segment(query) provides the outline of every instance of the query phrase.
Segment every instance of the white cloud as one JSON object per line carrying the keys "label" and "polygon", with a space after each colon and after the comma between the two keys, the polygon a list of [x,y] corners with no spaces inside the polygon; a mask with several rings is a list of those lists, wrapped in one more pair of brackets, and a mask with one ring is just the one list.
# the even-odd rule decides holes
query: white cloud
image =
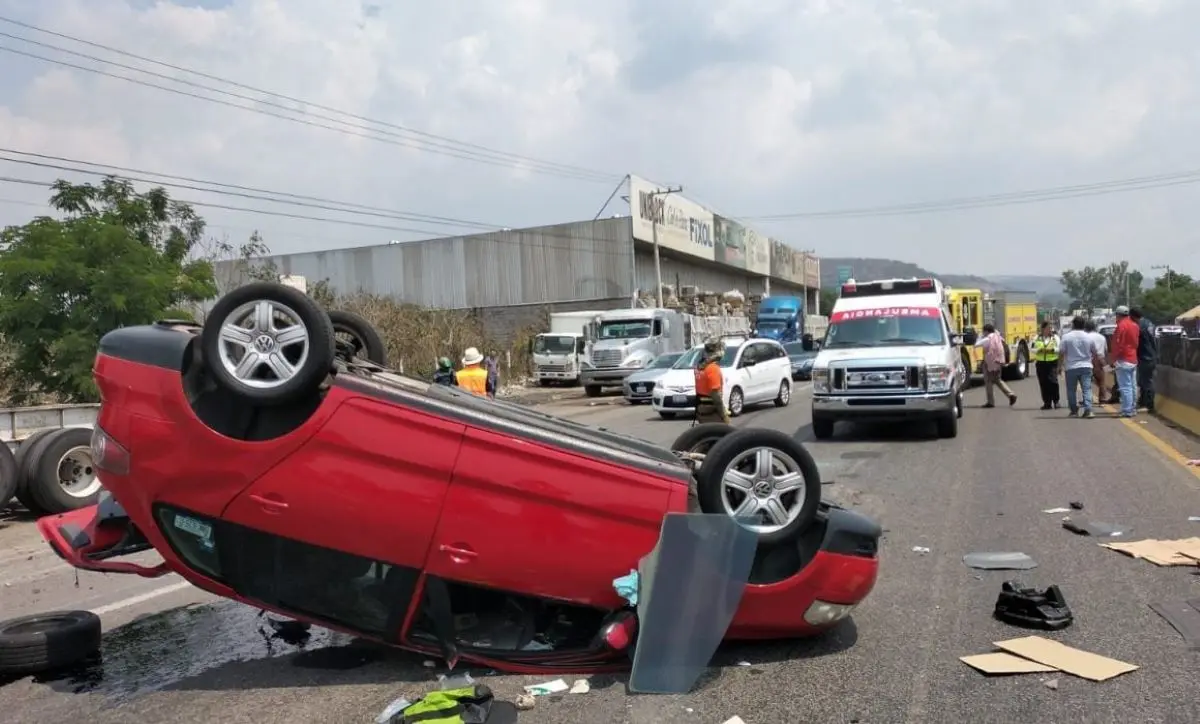
{"label": "white cloud", "polygon": [[[389,123],[506,151],[621,175],[627,171],[682,185],[721,210],[744,215],[882,205],[1096,181],[1200,167],[1193,130],[1200,115],[1200,67],[1189,32],[1200,20],[1200,5],[1182,0],[1046,0],[1040,3],[864,0],[659,2],[518,0],[506,3],[358,4],[344,0],[205,0],[149,3],[139,0],[0,0],[0,15]],[[289,122],[3,53],[0,80],[0,146],[510,226],[590,218],[612,187],[466,161]],[[947,272],[1042,273],[1123,256],[1140,265],[1166,263],[1200,272],[1190,186],[1061,202],[922,216],[773,223],[763,230],[828,255],[895,256]],[[397,233],[209,210],[210,222],[237,232],[261,227],[277,252],[386,241]],[[1,31],[181,77],[178,73],[0,23]],[[92,67],[98,64],[0,37],[0,44]],[[0,162],[0,176],[51,178],[53,173]],[[3,184],[0,199],[39,200],[37,190]],[[0,202],[0,222],[20,222],[31,210]],[[261,204],[180,191],[182,197],[242,206]]]}

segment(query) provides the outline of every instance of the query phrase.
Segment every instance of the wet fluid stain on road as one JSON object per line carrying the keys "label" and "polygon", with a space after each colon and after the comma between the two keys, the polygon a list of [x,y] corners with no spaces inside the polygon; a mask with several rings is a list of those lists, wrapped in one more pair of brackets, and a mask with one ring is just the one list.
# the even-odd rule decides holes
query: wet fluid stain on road
{"label": "wet fluid stain on road", "polygon": [[97,693],[114,705],[172,686],[224,664],[292,655],[292,665],[310,669],[344,670],[359,667],[383,657],[381,647],[367,645],[348,635],[286,621],[275,620],[246,605],[226,601],[209,604],[199,604],[145,616],[104,634],[101,654],[94,659],[67,670],[33,677],[33,681],[67,694]]}

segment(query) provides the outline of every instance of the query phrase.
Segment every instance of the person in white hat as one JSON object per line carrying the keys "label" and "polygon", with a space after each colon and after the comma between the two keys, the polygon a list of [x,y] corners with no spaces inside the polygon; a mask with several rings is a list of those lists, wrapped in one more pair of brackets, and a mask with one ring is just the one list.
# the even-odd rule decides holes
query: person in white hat
{"label": "person in white hat", "polygon": [[456,379],[459,387],[479,396],[487,396],[487,389],[488,371],[481,366],[485,358],[476,347],[470,347],[465,350],[462,360],[463,368],[456,373]]}

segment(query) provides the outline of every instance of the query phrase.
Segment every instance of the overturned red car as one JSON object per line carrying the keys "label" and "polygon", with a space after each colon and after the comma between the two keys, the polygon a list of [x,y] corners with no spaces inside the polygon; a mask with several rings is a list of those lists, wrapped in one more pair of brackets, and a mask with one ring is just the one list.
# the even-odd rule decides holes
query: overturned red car
{"label": "overturned red car", "polygon": [[[690,428],[671,449],[399,375],[386,369],[378,335],[354,315],[328,314],[301,292],[279,284],[259,283],[237,288],[216,303],[205,326],[171,321],[111,331],[101,342],[94,370],[103,401],[91,446],[107,492],[96,506],[39,519],[39,531],[58,554],[77,568],[152,577],[174,572],[208,592],[295,618],[427,654],[519,672],[602,670],[634,662],[633,688],[668,690],[690,686],[681,668],[700,674],[721,640],[799,637],[818,633],[846,617],[871,591],[877,575],[880,526],[864,516],[820,501],[820,474],[805,447],[783,432],[708,424]],[[154,547],[164,562],[146,567],[118,558]]]}

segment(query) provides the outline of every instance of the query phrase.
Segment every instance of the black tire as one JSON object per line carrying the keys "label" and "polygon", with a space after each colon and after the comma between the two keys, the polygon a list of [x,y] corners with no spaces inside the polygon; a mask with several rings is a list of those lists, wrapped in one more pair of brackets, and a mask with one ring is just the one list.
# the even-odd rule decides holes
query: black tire
{"label": "black tire", "polygon": [[537,384],[541,387],[549,387],[550,385],[550,380],[546,379],[539,379]]}
{"label": "black tire", "polygon": [[790,387],[790,382],[786,380],[780,382],[779,393],[773,402],[776,407],[786,407],[790,402],[790,396],[791,392]]}
{"label": "black tire", "polygon": [[676,419],[677,414],[673,412],[660,411],[659,414],[660,418],[664,420],[672,420]]}
{"label": "black tire", "polygon": [[795,519],[777,530],[758,532],[759,544],[774,544],[793,540],[811,525],[816,517],[821,495],[821,483],[819,470],[812,456],[803,445],[787,434],[776,430],[760,428],[743,428],[726,435],[712,447],[696,474],[698,499],[702,511],[707,514],[727,514],[722,501],[725,470],[736,458],[748,450],[759,447],[768,447],[792,459],[804,478],[803,499]]}
{"label": "black tire", "polygon": [[[74,449],[83,448],[88,449],[88,458],[90,462],[90,445],[92,430],[85,428],[65,428],[53,432],[42,440],[33,454],[31,465],[32,474],[28,482],[29,495],[35,504],[47,514],[58,514],[95,504],[102,489],[98,487],[96,491],[85,497],[74,496],[63,488],[60,478],[60,466],[65,456]],[[86,473],[95,475],[95,470],[89,467]]]}
{"label": "black tire", "polygon": [[330,311],[328,315],[335,335],[342,334],[350,337],[356,351],[356,356],[360,357],[381,366],[386,366],[387,360],[385,344],[375,328],[364,318],[354,313],[343,311]]}
{"label": "black tire", "polygon": [[814,416],[812,419],[812,426],[815,439],[820,440],[825,440],[830,438],[834,435],[835,421],[827,418]]}
{"label": "black tire", "polygon": [[4,442],[0,441],[0,509],[5,508],[15,494],[18,485],[19,473],[14,454]]}
{"label": "black tire", "polygon": [[730,417],[737,417],[743,414],[745,405],[744,394],[739,386],[731,388],[729,399],[729,413]]}
{"label": "black tire", "polygon": [[592,397],[592,398],[600,396],[602,391],[602,387],[598,385],[585,385],[585,393],[587,397]]}
{"label": "black tire", "polygon": [[939,438],[948,439],[956,438],[958,434],[958,415],[951,413],[938,418],[936,422],[937,430],[937,434]]}
{"label": "black tire", "polygon": [[679,435],[669,448],[675,452],[689,452],[707,454],[715,443],[738,429],[731,425],[713,422],[715,423],[703,423],[689,428]]}
{"label": "black tire", "polygon": [[[275,405],[295,402],[315,393],[331,371],[334,359],[334,343],[333,326],[329,316],[310,298],[298,290],[277,283],[259,282],[239,287],[218,300],[209,315],[210,323],[205,325],[200,340],[203,360],[211,377],[218,385],[250,402],[265,405]],[[289,379],[273,387],[263,388],[252,387],[242,382],[220,361],[221,341],[221,327],[238,308],[257,301],[271,302],[288,307],[307,330],[309,347],[307,358]]]}
{"label": "black tire", "polygon": [[48,429],[34,433],[22,441],[15,455],[18,476],[15,497],[30,513],[36,516],[46,515],[47,511],[41,509],[29,492],[30,488],[29,483],[34,474],[33,467],[37,458],[33,451],[36,446],[49,435],[58,430]]}
{"label": "black tire", "polygon": [[0,622],[0,674],[23,676],[69,667],[91,657],[101,649],[101,618],[88,611],[62,611],[30,615]]}
{"label": "black tire", "polygon": [[963,395],[960,391],[955,397],[956,411],[955,415],[957,419],[962,419],[964,412],[964,402]]}

